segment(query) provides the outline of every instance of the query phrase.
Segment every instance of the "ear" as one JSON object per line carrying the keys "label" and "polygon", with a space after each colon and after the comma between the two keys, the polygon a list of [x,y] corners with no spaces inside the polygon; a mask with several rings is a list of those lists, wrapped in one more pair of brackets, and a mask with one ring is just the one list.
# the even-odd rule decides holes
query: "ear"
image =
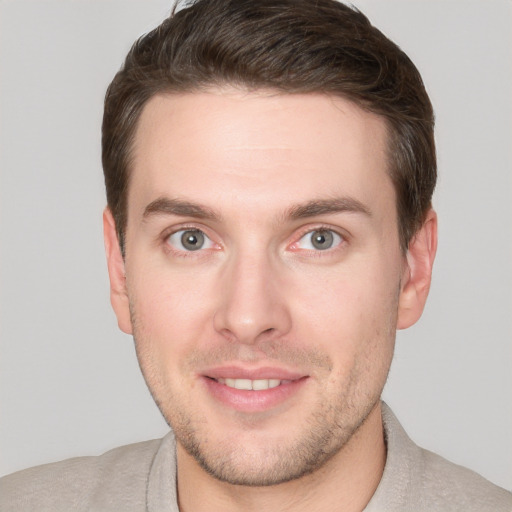
{"label": "ear", "polygon": [[110,284],[110,295],[111,303],[117,318],[119,327],[122,331],[128,334],[132,334],[132,327],[130,315],[129,301],[126,287],[125,264],[121,252],[114,219],[110,210],[107,206],[104,211],[103,216],[104,240]]}
{"label": "ear", "polygon": [[398,310],[397,329],[405,329],[417,322],[423,311],[427,298],[430,286],[433,264],[437,248],[437,214],[430,209],[422,226],[410,241],[407,253],[402,279]]}

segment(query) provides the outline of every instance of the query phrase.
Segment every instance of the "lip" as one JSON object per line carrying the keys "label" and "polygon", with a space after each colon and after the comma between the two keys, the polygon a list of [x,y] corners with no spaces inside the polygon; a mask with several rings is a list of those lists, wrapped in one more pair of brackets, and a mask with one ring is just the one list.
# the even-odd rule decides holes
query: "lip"
{"label": "lip", "polygon": [[[199,377],[204,384],[209,394],[217,401],[231,409],[241,412],[252,413],[268,411],[293,399],[306,383],[309,377],[296,371],[283,368],[268,367],[252,368],[246,368],[238,366],[224,366],[204,370]],[[285,382],[276,387],[263,390],[243,390],[232,388],[215,380],[227,378],[248,379],[252,380],[267,379],[277,379]]]}
{"label": "lip", "polygon": [[272,367],[269,366],[265,367],[251,368],[231,365],[227,366],[208,368],[201,372],[202,376],[213,378],[211,379],[231,378],[248,379],[253,380],[262,379],[297,380],[303,378],[305,375],[301,373],[284,368]]}

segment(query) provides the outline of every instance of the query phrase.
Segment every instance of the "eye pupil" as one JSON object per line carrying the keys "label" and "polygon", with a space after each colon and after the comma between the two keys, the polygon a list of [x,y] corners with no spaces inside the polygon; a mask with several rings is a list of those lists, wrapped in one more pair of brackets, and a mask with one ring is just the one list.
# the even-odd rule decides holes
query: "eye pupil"
{"label": "eye pupil", "polygon": [[314,247],[320,250],[325,250],[331,248],[333,243],[334,238],[332,233],[329,231],[324,230],[320,231],[314,231],[311,236],[311,242]]}
{"label": "eye pupil", "polygon": [[193,251],[201,249],[204,244],[204,235],[199,231],[184,231],[181,237],[181,242],[184,248],[188,250]]}

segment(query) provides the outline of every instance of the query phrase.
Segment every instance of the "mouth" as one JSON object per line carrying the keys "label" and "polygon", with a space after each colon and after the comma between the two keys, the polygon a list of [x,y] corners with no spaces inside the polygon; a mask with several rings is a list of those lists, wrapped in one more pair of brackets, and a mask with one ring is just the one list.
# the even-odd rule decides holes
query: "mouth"
{"label": "mouth", "polygon": [[261,391],[275,388],[279,386],[284,384],[288,384],[292,382],[292,380],[268,379],[255,379],[255,380],[240,378],[220,378],[215,380],[220,384],[222,384],[232,389],[245,390]]}
{"label": "mouth", "polygon": [[225,407],[247,413],[268,411],[280,405],[291,403],[309,379],[308,376],[284,370],[266,369],[247,371],[232,367],[212,370],[202,375],[202,381],[206,384],[206,388],[213,399]]}

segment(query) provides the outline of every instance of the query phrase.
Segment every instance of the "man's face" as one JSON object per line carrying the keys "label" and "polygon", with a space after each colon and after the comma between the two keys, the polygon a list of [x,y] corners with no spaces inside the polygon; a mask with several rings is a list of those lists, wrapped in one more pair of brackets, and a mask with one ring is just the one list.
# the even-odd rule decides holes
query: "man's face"
{"label": "man's face", "polygon": [[395,193],[387,171],[385,124],[382,119],[342,99],[321,95],[286,95],[226,90],[154,97],[144,108],[137,131],[129,193],[125,268],[130,317],[125,306],[116,306],[121,328],[134,334],[140,365],[154,398],[178,438],[178,457],[192,457],[218,478],[233,483],[260,485],[282,482],[309,473],[341,450],[379,401],[392,356],[405,261],[399,247]]}

